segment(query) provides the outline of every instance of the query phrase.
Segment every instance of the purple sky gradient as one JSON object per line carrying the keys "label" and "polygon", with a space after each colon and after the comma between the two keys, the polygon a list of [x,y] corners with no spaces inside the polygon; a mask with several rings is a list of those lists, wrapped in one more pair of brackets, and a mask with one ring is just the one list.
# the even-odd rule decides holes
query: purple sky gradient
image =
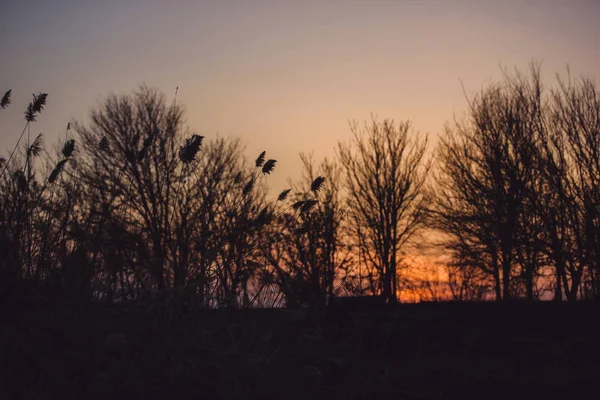
{"label": "purple sky gradient", "polygon": [[247,145],[248,156],[253,159],[261,150],[280,161],[269,185],[276,191],[284,187],[287,177],[299,177],[299,152],[314,150],[317,159],[332,155],[336,142],[349,139],[348,119],[368,120],[371,113],[400,120],[411,119],[416,130],[437,136],[454,113],[461,113],[466,105],[460,81],[470,95],[501,74],[500,65],[525,69],[531,60],[541,60],[547,86],[551,84],[556,72],[564,73],[568,63],[574,75],[600,76],[600,1],[433,1],[355,1],[347,0],[307,1],[146,1],[110,0],[50,1],[0,0],[0,92],[13,88],[12,108],[0,112],[0,152],[4,157],[14,145],[24,125],[23,112],[33,93],[49,92],[48,105],[31,132],[44,132],[47,147],[56,144],[69,120],[87,118],[88,109],[110,92],[127,93],[142,83],[160,88],[171,98],[179,85],[178,101],[186,105],[189,127],[206,136],[240,136]]}

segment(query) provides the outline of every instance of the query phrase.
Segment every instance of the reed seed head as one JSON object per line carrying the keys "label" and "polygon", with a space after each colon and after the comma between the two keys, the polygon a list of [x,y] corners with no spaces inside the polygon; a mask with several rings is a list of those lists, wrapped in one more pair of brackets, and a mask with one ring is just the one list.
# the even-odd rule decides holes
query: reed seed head
{"label": "reed seed head", "polygon": [[244,186],[243,191],[243,195],[245,196],[249,194],[252,189],[254,185],[254,180],[252,179]]}
{"label": "reed seed head", "polygon": [[41,93],[38,95],[33,95],[34,98],[33,103],[33,111],[36,113],[41,113],[41,112],[46,104],[47,97],[47,93]]}
{"label": "reed seed head", "polygon": [[197,153],[199,151],[204,137],[196,134],[193,134],[190,138],[186,139],[185,145],[180,147],[179,158],[184,163],[190,163],[195,161]]}
{"label": "reed seed head", "polygon": [[255,164],[256,166],[256,168],[261,168],[263,165],[265,161],[266,151],[262,151],[256,160]]}
{"label": "reed seed head", "polygon": [[318,202],[317,200],[311,199],[307,199],[309,200],[305,200],[303,206],[302,204],[301,211],[302,213],[309,212]]}
{"label": "reed seed head", "polygon": [[286,199],[288,195],[291,191],[291,189],[284,189],[279,195],[277,200],[280,201],[284,201]]}
{"label": "reed seed head", "polygon": [[269,160],[265,162],[262,168],[262,173],[265,174],[269,174],[274,171],[275,164],[277,161],[273,159],[269,159]]}
{"label": "reed seed head", "polygon": [[11,102],[11,95],[12,91],[10,88],[9,90],[5,92],[1,100],[0,101],[0,109],[4,109],[8,107]]}
{"label": "reed seed head", "polygon": [[29,157],[34,156],[32,157],[37,157],[41,154],[42,148],[42,133],[40,133],[34,140],[28,148],[27,151],[27,156]]}
{"label": "reed seed head", "polygon": [[29,104],[25,113],[25,117],[26,121],[31,122],[36,122],[36,114],[40,114],[46,104],[47,97],[47,93],[41,93],[36,96],[34,93],[33,97],[33,101],[29,103]]}
{"label": "reed seed head", "polygon": [[316,192],[318,192],[322,187],[326,179],[322,176],[319,176],[312,182],[311,187],[311,191]]}
{"label": "reed seed head", "polygon": [[62,159],[64,160],[59,161],[56,166],[51,173],[48,179],[49,184],[50,183],[54,183],[57,179],[65,165],[68,161],[68,159]]}
{"label": "reed seed head", "polygon": [[71,139],[66,141],[63,147],[62,152],[63,156],[67,159],[71,157],[75,149],[75,139]]}

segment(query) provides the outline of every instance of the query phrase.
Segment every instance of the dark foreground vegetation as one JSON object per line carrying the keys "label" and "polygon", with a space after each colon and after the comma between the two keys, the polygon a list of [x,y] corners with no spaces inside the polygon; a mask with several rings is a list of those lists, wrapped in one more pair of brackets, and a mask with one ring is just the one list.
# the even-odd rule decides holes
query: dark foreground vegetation
{"label": "dark foreground vegetation", "polygon": [[594,302],[564,303],[437,303],[403,304],[394,307],[332,308],[321,316],[283,309],[234,310],[230,309],[191,311],[188,305],[165,299],[161,303],[116,305],[43,302],[28,295],[28,301],[2,303],[3,326],[0,332],[1,386],[7,400],[16,399],[214,398],[241,399],[440,399],[593,398],[598,392],[597,383],[600,378],[599,326],[591,315],[598,315],[600,307]]}
{"label": "dark foreground vegetation", "polygon": [[[43,135],[32,136],[32,128],[46,105],[47,93],[36,94],[25,110],[25,123],[14,150],[0,161],[0,392],[7,399],[210,398],[381,398],[576,398],[588,390],[597,395],[593,383],[600,379],[597,318],[600,285],[600,95],[592,79],[558,80],[556,88],[543,89],[539,65],[532,64],[529,74],[505,72],[503,80],[469,99],[467,115],[448,125],[434,152],[429,152],[428,139],[412,131],[410,123],[387,120],[352,126],[352,141],[339,144],[336,159],[315,163],[310,155],[302,154],[302,177],[276,196],[267,194],[265,182],[278,163],[263,152],[248,163],[240,140],[221,138],[205,139],[184,126],[183,108],[154,89],[142,87],[131,95],[109,96],[90,112],[89,121],[68,123],[63,141],[53,155],[44,148]],[[417,273],[411,257],[433,253],[444,255],[432,277]],[[457,303],[397,304],[407,292],[417,299],[457,300]],[[2,111],[11,105],[10,89],[0,100]],[[367,300],[347,296],[375,295]]]}
{"label": "dark foreground vegetation", "polygon": [[[504,71],[503,79],[470,98],[465,115],[448,124],[435,149],[429,149],[427,137],[413,131],[410,123],[388,120],[351,125],[351,141],[339,143],[335,159],[316,163],[310,155],[302,154],[302,176],[279,194],[268,194],[266,180],[277,170],[278,160],[267,157],[266,150],[248,162],[240,139],[206,138],[186,128],[183,107],[157,90],[145,86],[130,95],[110,95],[91,110],[88,120],[69,123],[54,154],[45,149],[42,136],[31,133],[46,105],[47,93],[36,94],[25,110],[25,124],[12,153],[0,161],[0,285],[8,286],[23,281],[70,295],[72,300],[112,303],[148,298],[173,290],[186,292],[204,307],[233,308],[324,306],[344,295],[379,295],[388,303],[397,303],[399,293],[411,292],[414,298],[469,300],[554,299],[571,301],[600,298],[600,95],[593,79],[560,79],[548,90],[542,85],[540,66],[533,63],[528,74]],[[433,253],[444,257],[437,265],[437,280],[416,272],[411,257]],[[11,105],[11,90],[0,99],[2,112]]]}

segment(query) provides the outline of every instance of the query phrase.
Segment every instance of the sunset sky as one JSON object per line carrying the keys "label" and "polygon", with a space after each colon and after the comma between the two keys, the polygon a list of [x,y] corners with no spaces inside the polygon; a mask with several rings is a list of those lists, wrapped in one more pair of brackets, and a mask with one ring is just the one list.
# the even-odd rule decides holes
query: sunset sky
{"label": "sunset sky", "polygon": [[348,119],[365,120],[374,112],[381,118],[410,119],[417,130],[437,136],[454,112],[460,113],[466,105],[460,80],[469,95],[500,75],[500,66],[526,68],[530,60],[541,60],[547,86],[556,72],[565,72],[568,63],[574,75],[600,76],[600,1],[585,1],[412,1],[392,0],[256,1],[60,0],[50,1],[0,0],[0,92],[13,89],[13,105],[0,113],[0,152],[4,157],[16,142],[24,124],[23,112],[33,93],[48,92],[48,105],[33,129],[44,133],[47,146],[55,144],[70,119],[86,119],[89,108],[110,92],[127,93],[142,83],[160,88],[171,98],[179,85],[178,101],[186,106],[189,127],[209,138],[219,135],[241,137],[247,145],[249,158],[266,149],[268,156],[280,160],[270,183],[273,190],[282,188],[288,176],[297,177],[300,164],[297,153],[314,150],[316,158],[332,155],[337,141],[349,139]]}

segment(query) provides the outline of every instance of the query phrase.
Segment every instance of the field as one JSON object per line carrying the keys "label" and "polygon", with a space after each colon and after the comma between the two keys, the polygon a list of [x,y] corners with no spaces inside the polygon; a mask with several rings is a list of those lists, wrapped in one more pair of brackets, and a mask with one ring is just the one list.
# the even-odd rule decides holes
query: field
{"label": "field", "polygon": [[0,331],[1,390],[7,392],[3,399],[77,399],[154,398],[309,399],[444,399],[477,397],[484,399],[541,398],[580,398],[588,390],[598,390],[596,383],[600,378],[598,328],[594,318],[600,309],[596,303],[476,303],[425,303],[384,308],[334,309],[318,314],[287,310],[191,310],[184,304],[81,305],[44,302],[33,298],[27,301],[2,301],[2,327]]}

